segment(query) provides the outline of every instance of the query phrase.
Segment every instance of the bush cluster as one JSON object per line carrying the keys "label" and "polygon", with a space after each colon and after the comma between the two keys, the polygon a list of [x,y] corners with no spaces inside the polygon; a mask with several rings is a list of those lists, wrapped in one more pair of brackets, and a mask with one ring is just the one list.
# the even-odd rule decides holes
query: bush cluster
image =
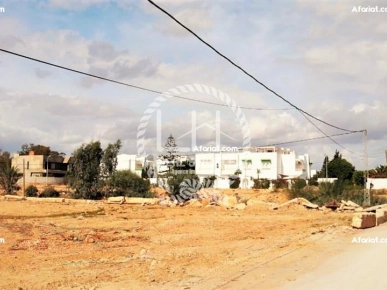
{"label": "bush cluster", "polygon": [[39,196],[39,197],[46,198],[55,197],[59,197],[59,192],[52,187],[51,186],[46,188],[45,188]]}
{"label": "bush cluster", "polygon": [[270,187],[270,180],[266,179],[253,179],[254,183],[252,187],[254,189],[269,189]]}
{"label": "bush cluster", "polygon": [[25,196],[28,197],[37,197],[38,195],[38,190],[36,186],[32,185],[28,186],[25,190]]}

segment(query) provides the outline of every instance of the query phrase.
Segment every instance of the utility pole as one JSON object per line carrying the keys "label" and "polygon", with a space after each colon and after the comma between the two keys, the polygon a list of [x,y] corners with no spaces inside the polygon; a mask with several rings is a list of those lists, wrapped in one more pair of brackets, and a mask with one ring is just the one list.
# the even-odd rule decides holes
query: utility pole
{"label": "utility pole", "polygon": [[49,159],[51,156],[52,155],[48,155],[47,159],[47,163],[46,176],[46,186],[48,186],[48,179],[49,165]]}
{"label": "utility pole", "polygon": [[25,159],[23,159],[23,196],[25,199]]}
{"label": "utility pole", "polygon": [[364,161],[365,165],[364,174],[364,206],[370,206],[370,191],[368,187],[367,188],[368,176],[368,158],[367,139],[367,130],[363,130],[363,134],[364,152]]}

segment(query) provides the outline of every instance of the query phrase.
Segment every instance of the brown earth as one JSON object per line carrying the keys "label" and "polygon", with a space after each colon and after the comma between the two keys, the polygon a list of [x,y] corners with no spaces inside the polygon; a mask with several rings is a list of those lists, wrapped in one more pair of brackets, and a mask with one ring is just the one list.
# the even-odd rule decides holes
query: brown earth
{"label": "brown earth", "polygon": [[[276,193],[265,190],[225,190],[229,194],[238,194],[252,198],[257,202],[242,211],[224,209],[217,206],[198,207],[172,207],[105,204],[101,202],[93,204],[41,203],[25,201],[0,201],[0,236],[5,242],[0,245],[0,289],[230,289],[226,285],[259,265],[266,265],[272,260],[273,273],[300,258],[286,254],[308,249],[312,253],[319,250],[315,240],[326,235],[345,234],[353,232],[349,227],[352,214],[310,210],[300,207],[289,208],[276,211],[257,201],[282,203],[287,200],[286,194],[280,192]],[[276,279],[265,282],[260,289],[272,289]]]}

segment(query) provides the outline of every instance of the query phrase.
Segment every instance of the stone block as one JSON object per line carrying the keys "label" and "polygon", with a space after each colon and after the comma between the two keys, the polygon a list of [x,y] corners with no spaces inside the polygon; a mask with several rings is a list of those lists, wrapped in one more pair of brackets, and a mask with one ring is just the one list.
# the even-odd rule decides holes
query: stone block
{"label": "stone block", "polygon": [[387,209],[377,209],[376,212],[376,224],[377,226],[386,222],[387,222]]}
{"label": "stone block", "polygon": [[355,213],[353,216],[352,223],[352,227],[360,229],[362,229],[374,227],[376,226],[376,214],[374,213],[368,213],[362,212],[364,213]]}

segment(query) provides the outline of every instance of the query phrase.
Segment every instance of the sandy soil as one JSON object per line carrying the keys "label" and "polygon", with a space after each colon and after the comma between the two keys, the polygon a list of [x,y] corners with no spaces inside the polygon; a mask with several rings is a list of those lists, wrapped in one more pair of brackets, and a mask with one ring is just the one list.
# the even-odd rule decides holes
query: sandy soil
{"label": "sandy soil", "polygon": [[277,271],[291,271],[302,255],[306,259],[329,245],[327,238],[336,235],[350,235],[353,230],[349,227],[352,214],[348,213],[324,212],[296,207],[274,211],[257,201],[282,202],[287,200],[286,194],[259,190],[228,190],[230,194],[237,193],[250,196],[257,202],[242,211],[223,209],[217,206],[201,208],[193,207],[176,207],[121,205],[99,203],[87,204],[40,203],[25,201],[0,201],[0,239],[4,239],[5,243],[0,244],[0,289],[242,289],[241,276],[251,273],[263,273],[251,276],[255,283],[261,283],[259,289],[275,289],[280,278],[288,280],[287,276],[277,275]]}

